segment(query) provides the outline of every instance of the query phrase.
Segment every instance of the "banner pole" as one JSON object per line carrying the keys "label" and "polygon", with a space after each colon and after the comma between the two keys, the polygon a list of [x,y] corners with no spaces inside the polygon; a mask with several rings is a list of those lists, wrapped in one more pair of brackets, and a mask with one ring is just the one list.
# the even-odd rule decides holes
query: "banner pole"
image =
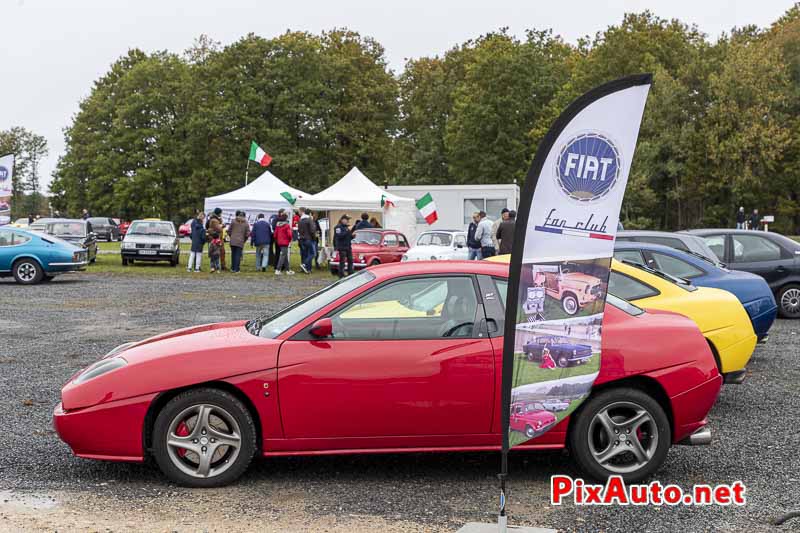
{"label": "banner pole", "polygon": [[248,183],[248,181],[249,165],[250,159],[248,158],[246,166],[245,181],[245,187]]}
{"label": "banner pole", "polygon": [[498,529],[499,533],[507,533],[506,498],[506,490],[505,485],[508,472],[508,450],[505,445],[501,453],[501,472],[497,475],[500,482],[500,508],[498,518]]}

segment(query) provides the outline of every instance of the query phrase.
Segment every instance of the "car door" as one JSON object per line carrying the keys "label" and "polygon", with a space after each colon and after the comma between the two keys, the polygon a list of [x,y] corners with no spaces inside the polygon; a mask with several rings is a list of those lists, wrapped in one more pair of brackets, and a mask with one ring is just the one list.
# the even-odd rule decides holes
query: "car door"
{"label": "car door", "polygon": [[7,272],[11,270],[11,262],[14,255],[14,240],[12,231],[4,228],[0,228],[0,271]]}
{"label": "car door", "polygon": [[456,234],[454,238],[454,254],[453,258],[459,260],[464,260],[468,259],[468,251],[466,239],[466,235],[462,234]]}
{"label": "car door", "polygon": [[416,276],[385,282],[329,314],[333,324],[333,337],[315,341],[305,330],[283,344],[280,352],[279,395],[285,438],[334,439],[460,435],[488,435],[491,427],[495,381],[494,355],[491,341],[481,331],[483,311],[472,276],[447,275],[443,276]]}
{"label": "car door", "polygon": [[384,233],[380,253],[382,263],[388,263],[400,261],[402,255],[398,255],[398,246],[399,246],[397,234],[391,233]]}
{"label": "car door", "polygon": [[781,246],[766,237],[754,233],[736,233],[730,235],[730,248],[731,268],[761,275],[770,285],[780,282],[790,271],[790,266],[793,262],[793,257],[789,254],[785,253]]}

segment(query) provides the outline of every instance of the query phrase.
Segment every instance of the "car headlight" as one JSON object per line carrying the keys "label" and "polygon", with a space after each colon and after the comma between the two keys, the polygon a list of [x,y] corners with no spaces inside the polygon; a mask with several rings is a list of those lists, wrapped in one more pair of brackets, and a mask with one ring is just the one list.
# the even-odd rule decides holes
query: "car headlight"
{"label": "car headlight", "polygon": [[130,249],[135,248],[135,243],[131,242],[127,242],[123,241],[122,246],[123,249]]}
{"label": "car headlight", "polygon": [[102,359],[107,359],[123,351],[131,346],[135,344],[135,342],[128,342],[120,345],[116,347],[106,354]]}
{"label": "car headlight", "polygon": [[115,357],[110,359],[104,359],[92,365],[82,372],[74,381],[77,385],[127,365],[127,361],[121,357]]}
{"label": "car headlight", "polygon": [[175,246],[173,243],[164,243],[166,244],[161,244],[160,247],[161,250],[174,250]]}
{"label": "car headlight", "polygon": [[364,255],[359,255],[358,258],[359,262],[364,262],[365,260],[365,259]]}
{"label": "car headlight", "polygon": [[408,261],[408,257],[405,253],[401,258],[402,263],[403,262]]}

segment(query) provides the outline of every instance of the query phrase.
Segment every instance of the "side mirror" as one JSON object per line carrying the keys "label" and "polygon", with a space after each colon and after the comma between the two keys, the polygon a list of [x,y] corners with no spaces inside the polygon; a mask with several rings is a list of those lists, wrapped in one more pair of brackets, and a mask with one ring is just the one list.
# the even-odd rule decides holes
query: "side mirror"
{"label": "side mirror", "polygon": [[333,336],[333,326],[331,318],[322,318],[314,323],[310,330],[310,334],[315,337],[320,338],[327,338]]}

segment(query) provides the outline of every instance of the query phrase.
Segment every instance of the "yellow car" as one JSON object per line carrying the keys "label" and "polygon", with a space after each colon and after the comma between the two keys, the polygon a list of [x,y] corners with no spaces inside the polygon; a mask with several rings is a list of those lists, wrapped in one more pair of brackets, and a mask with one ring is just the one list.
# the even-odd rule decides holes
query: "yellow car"
{"label": "yellow car", "polygon": [[[746,366],[756,346],[757,338],[748,315],[737,298],[729,292],[714,288],[698,287],[655,271],[612,260],[612,271],[609,281],[608,292],[646,309],[660,309],[682,314],[693,320],[709,342],[720,372],[725,377],[725,383],[742,383],[746,374]],[[489,261],[508,262],[510,255],[491,257]]]}

